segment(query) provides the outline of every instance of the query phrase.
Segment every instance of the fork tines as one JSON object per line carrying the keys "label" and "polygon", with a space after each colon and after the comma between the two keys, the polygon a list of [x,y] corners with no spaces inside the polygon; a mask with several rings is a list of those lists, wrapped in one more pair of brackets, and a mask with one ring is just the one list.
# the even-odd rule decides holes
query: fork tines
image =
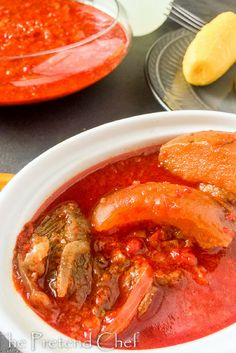
{"label": "fork tines", "polygon": [[191,31],[196,33],[197,32],[206,24],[202,19],[195,15],[178,4],[172,3],[169,8],[170,12],[169,11],[168,17],[175,22],[179,24],[183,27]]}

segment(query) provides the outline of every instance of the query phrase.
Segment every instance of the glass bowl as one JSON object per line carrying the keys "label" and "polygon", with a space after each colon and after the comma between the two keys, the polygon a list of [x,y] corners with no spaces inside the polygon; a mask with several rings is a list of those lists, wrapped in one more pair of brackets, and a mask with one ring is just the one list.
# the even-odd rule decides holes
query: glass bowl
{"label": "glass bowl", "polygon": [[96,82],[114,70],[126,55],[131,41],[131,32],[125,12],[117,0],[88,0],[77,2],[92,6],[107,14],[109,20],[105,22],[101,30],[78,42],[68,45],[49,50],[17,56],[12,56],[0,57],[0,77],[1,81],[0,90],[0,105],[13,105],[34,103],[53,99],[68,95],[72,93],[80,90]]}

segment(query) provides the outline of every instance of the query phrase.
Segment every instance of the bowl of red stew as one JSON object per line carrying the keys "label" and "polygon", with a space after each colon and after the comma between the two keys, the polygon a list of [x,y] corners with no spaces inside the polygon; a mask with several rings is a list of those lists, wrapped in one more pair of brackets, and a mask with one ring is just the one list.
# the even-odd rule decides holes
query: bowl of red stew
{"label": "bowl of red stew", "polygon": [[131,39],[131,31],[125,14],[119,3],[115,0],[99,0],[89,1],[67,0],[31,0],[23,1],[3,0],[0,5],[0,15],[1,19],[0,30],[0,105],[28,104],[58,98],[80,90],[94,83],[107,75],[115,69],[127,54]]}
{"label": "bowl of red stew", "polygon": [[0,195],[0,280],[4,289],[0,292],[0,330],[16,342],[23,342],[20,348],[23,352],[30,352],[33,346],[37,352],[51,352],[53,346],[57,352],[63,352],[66,344],[69,352],[89,348],[96,353],[103,347],[118,349],[167,351],[175,353],[198,353],[203,351],[218,353],[234,353],[236,344],[236,308],[235,304],[236,284],[236,226],[235,205],[236,151],[235,116],[220,112],[180,111],[149,114],[113,122],[75,136],[56,146],[35,159],[14,177]]}

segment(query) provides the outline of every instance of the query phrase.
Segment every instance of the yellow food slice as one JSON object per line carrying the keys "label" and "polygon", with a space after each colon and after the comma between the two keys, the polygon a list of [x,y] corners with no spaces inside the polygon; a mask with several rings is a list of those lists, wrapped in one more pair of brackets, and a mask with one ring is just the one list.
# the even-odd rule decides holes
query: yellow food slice
{"label": "yellow food slice", "polygon": [[14,175],[12,174],[4,173],[0,173],[0,192],[6,184],[12,179]]}
{"label": "yellow food slice", "polygon": [[202,28],[188,47],[183,60],[183,73],[186,80],[191,84],[200,86],[210,84],[222,76],[236,61],[236,14],[232,12],[225,12],[220,14]]}

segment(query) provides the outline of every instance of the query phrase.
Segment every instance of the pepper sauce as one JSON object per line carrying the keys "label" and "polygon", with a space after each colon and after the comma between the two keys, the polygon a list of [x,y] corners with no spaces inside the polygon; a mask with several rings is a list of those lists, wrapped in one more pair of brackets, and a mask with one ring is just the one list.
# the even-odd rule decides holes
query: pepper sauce
{"label": "pepper sauce", "polygon": [[[146,260],[158,275],[158,284],[156,290],[153,294],[151,303],[140,317],[136,316],[119,337],[120,341],[132,340],[138,332],[138,341],[128,348],[143,349],[164,347],[194,340],[210,334],[234,323],[236,319],[236,308],[235,304],[236,288],[236,240],[227,248],[208,250],[202,249],[195,244],[191,246],[179,239],[171,239],[172,228],[167,229],[149,224],[138,224],[134,226],[119,229],[112,233],[91,233],[91,249],[93,257],[104,269],[107,265],[107,258],[111,255],[122,260],[129,261],[140,256]],[[85,216],[89,219],[97,203],[103,196],[136,182],[145,183],[150,181],[159,182],[167,181],[172,183],[183,184],[194,187],[194,184],[187,183],[172,175],[159,164],[158,159],[159,146],[133,156],[121,158],[114,162],[107,162],[105,166],[89,172],[87,176],[77,176],[63,192],[58,191],[37,213],[37,217],[25,227],[18,237],[14,254],[25,254],[29,249],[29,240],[40,219],[56,207],[67,202],[76,202]],[[41,307],[34,309],[27,295],[27,291],[23,285],[16,266],[14,266],[13,274],[15,286],[29,306],[44,320],[56,329],[73,338],[83,341],[88,341],[88,332],[85,325],[96,326],[97,322],[94,318],[94,303],[100,300],[94,286],[82,309],[77,310],[75,304],[66,298],[56,299],[47,293],[55,305],[54,310],[47,312]],[[116,296],[120,298],[111,314],[114,320],[119,305],[123,305],[122,296],[114,283],[109,283],[109,276],[105,277]],[[40,287],[44,290],[43,281]],[[96,344],[95,336],[92,343]],[[111,341],[108,346],[114,346]],[[126,314],[121,321],[126,319]],[[169,238],[164,237],[168,233]],[[119,346],[114,348],[126,348]],[[183,275],[179,276],[181,270]]]}
{"label": "pepper sauce", "polygon": [[99,9],[84,3],[71,0],[29,0],[25,1],[1,0],[0,5],[0,104],[4,105],[23,104],[43,101],[64,96],[85,88],[108,74],[117,66],[127,53],[129,39],[123,27],[110,16]]}

